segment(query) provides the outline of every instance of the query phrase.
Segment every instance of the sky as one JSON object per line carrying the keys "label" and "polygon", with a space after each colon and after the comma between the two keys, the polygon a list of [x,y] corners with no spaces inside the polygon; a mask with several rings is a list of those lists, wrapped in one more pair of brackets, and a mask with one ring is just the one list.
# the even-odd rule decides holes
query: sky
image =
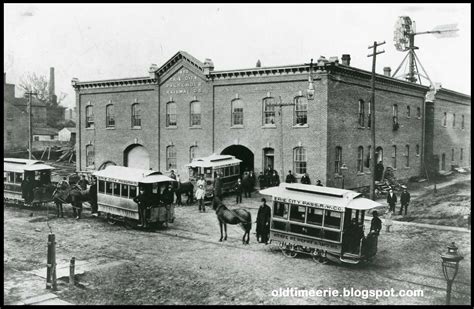
{"label": "sky", "polygon": [[[416,53],[432,81],[441,83],[443,87],[470,95],[471,73],[471,27],[470,4],[248,4],[4,4],[4,70],[7,82],[17,84],[24,77],[32,73],[49,77],[49,67],[55,67],[55,84],[56,94],[66,93],[63,105],[70,107],[75,106],[75,96],[70,80],[75,77],[82,81],[148,76],[148,67],[153,63],[161,66],[178,51],[184,50],[203,62],[207,57],[213,60],[216,70],[253,68],[259,59],[263,67],[309,63],[311,58],[351,55],[351,66],[371,71],[372,59],[366,56],[372,51],[367,48],[375,41],[387,43],[378,48],[386,52],[377,56],[377,72],[383,75],[383,67],[390,66],[393,73],[403,60],[405,53],[396,50],[392,41],[395,24],[399,16],[408,16],[415,21],[417,32],[432,30],[435,26],[458,23],[458,37],[439,39],[430,34],[415,36],[415,45],[419,47]],[[22,93],[17,86],[17,97]]]}

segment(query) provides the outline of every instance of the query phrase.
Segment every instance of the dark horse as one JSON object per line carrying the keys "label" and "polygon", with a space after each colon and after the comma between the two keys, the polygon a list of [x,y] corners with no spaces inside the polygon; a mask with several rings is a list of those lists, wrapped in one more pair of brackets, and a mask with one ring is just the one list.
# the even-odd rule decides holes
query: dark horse
{"label": "dark horse", "polygon": [[179,183],[179,184],[175,191],[176,197],[176,201],[177,205],[182,205],[181,197],[183,193],[187,195],[187,199],[186,203],[187,205],[191,205],[193,203],[194,199],[193,200],[194,195],[193,193],[194,187],[192,183],[188,181],[189,182],[185,182]]}
{"label": "dark horse", "polygon": [[65,190],[56,189],[53,193],[52,198],[56,205],[57,211],[57,217],[63,217],[63,210],[62,203],[68,203],[72,205],[74,212],[78,211],[80,217],[82,210],[82,202],[89,201],[89,190],[82,190],[76,185],[70,187]]}
{"label": "dark horse", "polygon": [[218,197],[214,197],[213,202],[213,209],[215,210],[220,226],[221,237],[218,241],[223,241],[223,235],[222,230],[224,226],[225,235],[224,240],[227,240],[227,229],[226,224],[234,225],[239,224],[243,228],[245,232],[242,239],[243,244],[249,244],[250,233],[252,222],[251,218],[251,214],[246,210],[241,208],[232,210],[228,209],[222,202]]}

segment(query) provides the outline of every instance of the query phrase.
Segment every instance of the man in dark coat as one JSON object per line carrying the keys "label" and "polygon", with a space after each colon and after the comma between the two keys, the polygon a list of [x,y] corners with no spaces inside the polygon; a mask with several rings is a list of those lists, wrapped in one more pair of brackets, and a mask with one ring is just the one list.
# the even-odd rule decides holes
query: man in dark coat
{"label": "man in dark coat", "polygon": [[236,198],[236,202],[237,204],[242,202],[242,195],[243,187],[241,179],[239,178],[235,188]]}
{"label": "man in dark coat", "polygon": [[349,225],[344,232],[343,241],[343,247],[345,252],[348,252],[357,253],[358,249],[359,249],[360,241],[364,236],[363,230],[359,225],[356,218],[352,218],[350,223]]}
{"label": "man in dark coat", "polygon": [[271,177],[271,186],[279,186],[280,182],[280,179],[278,174],[274,169],[273,174]]}
{"label": "man in dark coat", "polygon": [[219,174],[217,174],[214,183],[214,195],[217,197],[222,201],[223,196],[222,187],[222,182],[221,175]]}
{"label": "man in dark coat", "polygon": [[382,227],[382,223],[379,217],[378,216],[378,212],[374,210],[372,213],[373,218],[371,221],[370,233],[371,232],[372,232],[376,235],[379,235],[380,231]]}
{"label": "man in dark coat", "polygon": [[138,204],[139,216],[140,223],[137,227],[147,227],[146,212],[147,207],[151,206],[153,197],[151,193],[146,190],[142,187],[139,188],[140,192],[138,196],[133,199],[134,202]]}
{"label": "man in dark coat", "polygon": [[31,178],[31,176],[26,176],[26,177],[22,182],[21,186],[22,192],[22,196],[24,199],[27,204],[28,202],[28,204],[32,202],[34,197],[33,191],[34,187],[34,183]]}
{"label": "man in dark coat", "polygon": [[92,178],[92,182],[90,187],[89,190],[89,199],[91,206],[91,212],[93,216],[98,216],[98,212],[97,195],[97,180],[96,178]]}
{"label": "man in dark coat", "polygon": [[394,214],[397,201],[397,197],[393,191],[393,189],[390,189],[388,194],[387,197],[387,203],[389,206],[389,210],[393,212]]}
{"label": "man in dark coat", "polygon": [[84,174],[80,177],[82,178],[78,181],[78,185],[80,186],[81,190],[85,190],[87,189],[87,185],[89,185],[89,181],[87,180],[85,175]]}
{"label": "man in dark coat", "polygon": [[288,183],[294,183],[296,182],[296,178],[295,177],[292,173],[291,170],[289,170],[288,175],[286,177],[285,182]]}
{"label": "man in dark coat", "polygon": [[266,200],[267,199],[263,198],[261,200],[263,203],[259,208],[257,215],[257,225],[256,229],[257,241],[261,242],[262,243],[268,244],[270,229],[270,224],[271,208],[266,204]]}
{"label": "man in dark coat", "polygon": [[304,173],[304,174],[301,179],[301,183],[304,184],[311,184],[310,178],[309,177],[307,173]]}
{"label": "man in dark coat", "polygon": [[254,170],[250,171],[249,175],[250,181],[250,192],[253,192],[255,189],[256,181],[256,177],[254,171],[252,171]]}
{"label": "man in dark coat", "polygon": [[316,186],[321,186],[322,188],[323,185],[321,181],[322,180],[317,180],[317,182]]}
{"label": "man in dark coat", "polygon": [[266,188],[267,184],[266,183],[266,178],[263,173],[264,172],[260,172],[260,175],[258,176],[259,188],[262,189]]}
{"label": "man in dark coat", "polygon": [[242,180],[242,184],[245,198],[246,197],[251,197],[250,194],[250,180],[249,173],[246,171],[243,176]]}
{"label": "man in dark coat", "polygon": [[375,169],[375,180],[380,181],[382,181],[384,169],[384,165],[383,165],[382,161],[380,161],[376,164]]}
{"label": "man in dark coat", "polygon": [[404,187],[400,198],[401,206],[399,213],[399,215],[402,215],[402,212],[405,207],[405,215],[407,215],[407,211],[408,205],[410,201],[411,196],[409,192],[408,192],[406,187]]}

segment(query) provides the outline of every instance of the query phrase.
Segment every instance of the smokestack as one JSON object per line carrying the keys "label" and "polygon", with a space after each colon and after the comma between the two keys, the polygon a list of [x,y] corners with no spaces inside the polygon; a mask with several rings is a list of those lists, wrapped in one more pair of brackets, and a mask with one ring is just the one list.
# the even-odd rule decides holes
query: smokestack
{"label": "smokestack", "polygon": [[56,104],[55,86],[55,80],[54,71],[54,67],[51,67],[50,70],[49,91],[49,97],[51,103]]}
{"label": "smokestack", "polygon": [[342,64],[348,66],[350,66],[350,61],[351,59],[350,54],[343,54],[341,60],[342,60]]}
{"label": "smokestack", "polygon": [[384,75],[390,77],[391,75],[391,68],[389,67],[384,67],[383,72],[384,70]]}

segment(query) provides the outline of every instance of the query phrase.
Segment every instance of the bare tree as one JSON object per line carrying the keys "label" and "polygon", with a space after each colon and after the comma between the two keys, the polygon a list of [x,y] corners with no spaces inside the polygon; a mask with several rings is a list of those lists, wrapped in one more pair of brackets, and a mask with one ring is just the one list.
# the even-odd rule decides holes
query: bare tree
{"label": "bare tree", "polygon": [[47,77],[43,75],[38,75],[35,73],[29,73],[20,79],[19,86],[21,88],[27,92],[31,91],[37,93],[36,98],[43,102],[48,106],[57,106],[66,98],[66,93],[62,92],[57,96],[56,100],[50,100],[49,85],[49,81]]}

